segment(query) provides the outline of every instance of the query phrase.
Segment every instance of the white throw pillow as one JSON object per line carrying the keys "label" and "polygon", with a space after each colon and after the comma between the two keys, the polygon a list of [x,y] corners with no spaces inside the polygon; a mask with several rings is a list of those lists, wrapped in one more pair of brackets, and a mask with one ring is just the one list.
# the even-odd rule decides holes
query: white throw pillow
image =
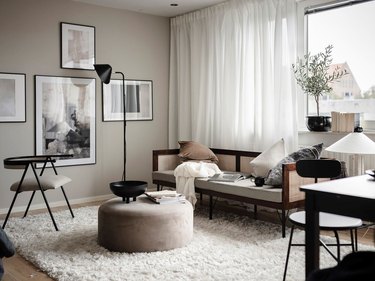
{"label": "white throw pillow", "polygon": [[287,156],[286,150],[285,148],[284,139],[281,139],[250,162],[251,172],[252,170],[252,176],[257,177],[266,177],[271,169],[279,163],[283,158]]}

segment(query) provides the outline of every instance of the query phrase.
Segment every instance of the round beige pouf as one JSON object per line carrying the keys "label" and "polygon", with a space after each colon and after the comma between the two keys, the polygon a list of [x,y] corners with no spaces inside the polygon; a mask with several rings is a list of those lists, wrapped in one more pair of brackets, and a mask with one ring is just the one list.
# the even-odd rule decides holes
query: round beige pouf
{"label": "round beige pouf", "polygon": [[137,197],[137,201],[132,201],[127,204],[120,198],[111,199],[102,204],[99,208],[98,213],[98,244],[111,251],[126,252],[147,252],[168,250],[185,246],[190,242],[193,236],[193,209],[191,204],[187,201],[183,204],[179,203],[173,204],[157,204],[152,202],[144,195]]}

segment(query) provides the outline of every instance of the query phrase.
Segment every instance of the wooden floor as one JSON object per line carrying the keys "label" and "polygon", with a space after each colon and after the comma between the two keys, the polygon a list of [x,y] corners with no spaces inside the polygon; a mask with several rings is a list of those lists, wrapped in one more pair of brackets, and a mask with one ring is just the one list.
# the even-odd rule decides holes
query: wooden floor
{"label": "wooden floor", "polygon": [[[5,269],[5,273],[2,281],[21,281],[26,280],[49,281],[54,280],[47,275],[32,264],[17,254],[10,258],[4,258],[3,260]],[[375,235],[375,231],[372,228],[368,229],[360,229],[358,232],[359,243],[370,245],[374,245]],[[244,215],[252,216],[252,213],[240,206],[231,206],[223,202],[218,202],[216,208]],[[276,213],[274,212],[258,211],[257,219],[276,223],[280,223]],[[82,204],[71,206],[75,208],[92,205],[99,205],[103,202],[95,202],[88,204]],[[343,232],[339,237],[345,239],[350,239],[348,235]],[[45,212],[43,209],[38,211],[30,211],[30,214],[35,214]],[[57,211],[66,208],[54,208],[53,211]],[[202,205],[207,206],[207,202],[203,200]],[[20,214],[12,214],[12,216],[22,216],[21,212]],[[288,243],[287,237],[284,243]],[[0,216],[1,219],[4,219],[4,216]],[[327,231],[326,235],[331,235]]]}

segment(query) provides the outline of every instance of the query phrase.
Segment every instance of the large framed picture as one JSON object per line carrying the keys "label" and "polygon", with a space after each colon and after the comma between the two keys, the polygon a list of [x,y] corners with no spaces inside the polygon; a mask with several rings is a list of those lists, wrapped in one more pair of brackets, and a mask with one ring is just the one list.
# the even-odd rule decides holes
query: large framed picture
{"label": "large framed picture", "polygon": [[[153,89],[151,80],[125,80],[126,112],[126,121],[145,120],[153,120],[153,106],[152,93]],[[109,84],[102,84],[103,110],[103,121],[123,121],[123,95],[122,90],[123,84],[123,80],[111,80]]]}
{"label": "large framed picture", "polygon": [[0,73],[0,122],[26,122],[26,75],[17,73]]}
{"label": "large framed picture", "polygon": [[95,123],[96,118],[95,113],[95,78],[86,78],[64,77],[36,75],[35,78],[36,127],[36,151],[37,155],[52,154],[73,154],[73,158],[57,160],[56,165],[59,166],[94,164],[96,160]]}
{"label": "large framed picture", "polygon": [[95,58],[95,27],[62,22],[61,25],[61,68],[78,69],[90,70],[94,70]]}

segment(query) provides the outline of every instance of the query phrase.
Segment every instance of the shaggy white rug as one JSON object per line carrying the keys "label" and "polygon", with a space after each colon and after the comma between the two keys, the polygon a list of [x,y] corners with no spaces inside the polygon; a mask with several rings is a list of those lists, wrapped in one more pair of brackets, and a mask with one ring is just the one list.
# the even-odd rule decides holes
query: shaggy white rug
{"label": "shaggy white rug", "polygon": [[[289,231],[286,239],[281,238],[281,226],[259,221],[255,221],[248,217],[225,213],[216,211],[213,221],[208,219],[207,210],[196,209],[194,220],[194,237],[192,242],[186,247],[168,251],[148,253],[122,253],[110,252],[97,244],[97,213],[98,207],[87,207],[74,210],[76,218],[72,219],[67,211],[55,213],[55,217],[60,229],[59,233],[55,231],[48,214],[37,215],[24,218],[10,218],[6,230],[16,246],[18,253],[36,265],[55,279],[60,281],[123,280],[250,280],[264,281],[282,280],[288,241]],[[304,280],[304,247],[292,247],[288,270],[287,280]],[[321,253],[321,264],[323,268],[335,265],[334,261],[322,248]],[[297,231],[295,237],[302,242],[305,234],[301,231]],[[367,248],[361,245],[361,249]],[[344,253],[349,251],[344,249]]]}

